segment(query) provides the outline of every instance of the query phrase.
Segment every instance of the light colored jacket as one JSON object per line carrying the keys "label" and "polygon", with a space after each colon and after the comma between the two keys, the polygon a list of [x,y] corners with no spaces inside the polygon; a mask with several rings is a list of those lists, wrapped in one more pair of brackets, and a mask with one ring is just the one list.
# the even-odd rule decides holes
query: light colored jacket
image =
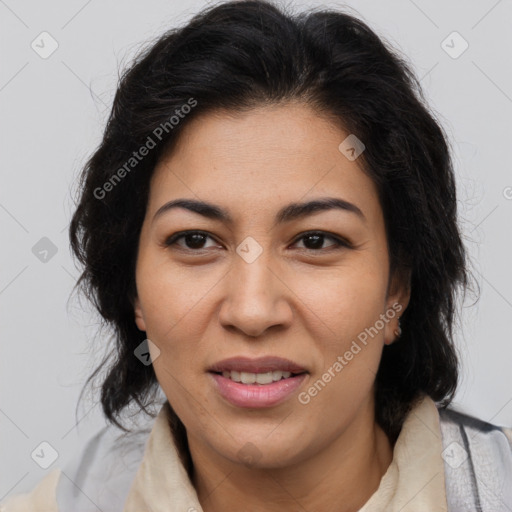
{"label": "light colored jacket", "polygon": [[[408,414],[394,448],[393,460],[383,477],[377,490],[359,512],[512,512],[512,429],[498,427],[455,411],[439,409],[429,397],[424,397]],[[29,493],[10,497],[0,507],[1,512],[203,512],[196,492],[179,457],[177,448],[169,426],[169,409],[167,401],[162,406],[156,419],[134,432],[125,434],[110,425],[100,430],[87,444],[78,458],[63,468],[55,468]]]}

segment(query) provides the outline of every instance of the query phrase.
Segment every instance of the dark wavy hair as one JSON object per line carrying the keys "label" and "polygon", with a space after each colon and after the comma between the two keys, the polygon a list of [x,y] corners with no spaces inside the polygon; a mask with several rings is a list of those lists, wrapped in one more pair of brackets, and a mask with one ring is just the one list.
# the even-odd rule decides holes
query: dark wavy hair
{"label": "dark wavy hair", "polygon": [[[392,440],[397,438],[408,410],[423,393],[445,408],[453,398],[458,380],[458,361],[453,339],[458,288],[468,289],[467,257],[457,222],[456,186],[447,136],[427,106],[421,86],[404,57],[356,16],[322,8],[294,14],[263,0],[229,1],[209,8],[193,17],[185,26],[168,31],[141,51],[120,80],[102,141],[86,164],[81,176],[78,202],[69,230],[72,250],[84,269],[76,285],[90,299],[114,334],[115,345],[88,379],[85,386],[107,368],[101,384],[101,405],[108,421],[127,431],[120,421],[122,410],[135,402],[146,414],[159,386],[152,366],[143,366],[133,351],[146,338],[134,322],[135,272],[139,236],[147,205],[150,177],[163,151],[172,148],[183,128],[196,117],[215,110],[234,112],[298,100],[359,138],[367,148],[358,160],[361,168],[376,184],[385,219],[391,271],[410,278],[411,300],[401,319],[403,335],[393,344],[385,347],[376,379],[376,420]],[[130,160],[151,139],[155,144],[143,159]],[[168,120],[179,115],[177,124]],[[187,110],[184,105],[196,104]]]}

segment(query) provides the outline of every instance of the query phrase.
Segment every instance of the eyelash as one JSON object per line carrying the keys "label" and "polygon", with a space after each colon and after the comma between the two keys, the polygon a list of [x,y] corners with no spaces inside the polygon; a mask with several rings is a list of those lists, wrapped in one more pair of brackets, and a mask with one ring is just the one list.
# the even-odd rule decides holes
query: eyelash
{"label": "eyelash", "polygon": [[[339,237],[324,231],[309,231],[300,234],[300,236],[296,237],[292,244],[294,244],[303,239],[315,235],[323,237],[326,239],[330,239],[334,242],[334,246],[329,246],[328,248],[320,249],[301,248],[301,250],[313,253],[318,253],[323,251],[338,250],[342,248],[351,248],[353,247],[351,243]],[[190,230],[188,231],[183,231],[175,233],[166,239],[165,246],[169,247],[176,244],[177,241],[189,235],[197,234],[215,240],[209,233],[197,230]],[[199,253],[208,249],[209,248],[193,249],[180,247],[181,250]]]}

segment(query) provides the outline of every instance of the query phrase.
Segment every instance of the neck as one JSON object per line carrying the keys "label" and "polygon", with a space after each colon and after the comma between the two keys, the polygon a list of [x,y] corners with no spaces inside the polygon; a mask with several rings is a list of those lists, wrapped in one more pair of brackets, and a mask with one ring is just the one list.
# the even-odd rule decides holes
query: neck
{"label": "neck", "polygon": [[321,451],[288,467],[274,468],[249,468],[222,457],[206,448],[198,439],[188,438],[194,467],[193,482],[204,512],[224,512],[228,510],[247,510],[247,504],[251,503],[251,511],[280,512],[284,510],[314,510],[318,512],[354,512],[359,510],[377,489],[382,478],[393,458],[392,445],[383,430],[374,421],[365,428],[359,422],[353,423],[336,439]]}

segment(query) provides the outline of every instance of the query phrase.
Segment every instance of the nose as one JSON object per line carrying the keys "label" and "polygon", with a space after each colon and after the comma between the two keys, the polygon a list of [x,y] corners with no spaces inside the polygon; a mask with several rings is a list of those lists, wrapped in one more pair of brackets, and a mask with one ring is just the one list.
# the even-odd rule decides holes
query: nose
{"label": "nose", "polygon": [[285,328],[291,325],[293,314],[290,298],[293,293],[276,270],[270,268],[268,260],[261,255],[256,261],[248,263],[241,258],[236,258],[225,280],[225,297],[219,312],[219,321],[224,328],[239,331],[250,337],[260,337],[271,328]]}

